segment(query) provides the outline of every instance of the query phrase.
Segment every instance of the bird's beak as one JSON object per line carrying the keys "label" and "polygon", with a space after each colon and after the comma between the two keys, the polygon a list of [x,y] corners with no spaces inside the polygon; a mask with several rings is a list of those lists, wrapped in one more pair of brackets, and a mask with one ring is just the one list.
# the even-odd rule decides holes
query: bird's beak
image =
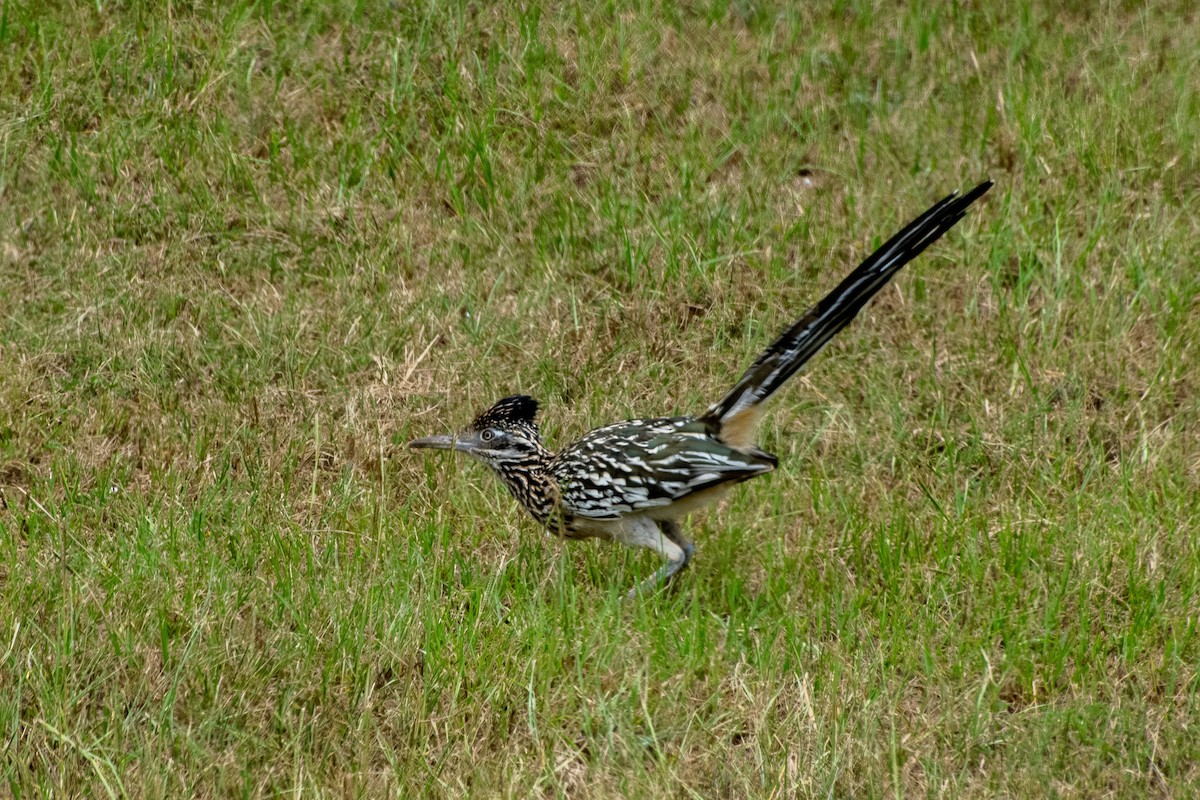
{"label": "bird's beak", "polygon": [[408,447],[416,449],[433,449],[450,450],[469,451],[471,444],[467,441],[454,436],[442,435],[436,435],[416,439],[409,442]]}

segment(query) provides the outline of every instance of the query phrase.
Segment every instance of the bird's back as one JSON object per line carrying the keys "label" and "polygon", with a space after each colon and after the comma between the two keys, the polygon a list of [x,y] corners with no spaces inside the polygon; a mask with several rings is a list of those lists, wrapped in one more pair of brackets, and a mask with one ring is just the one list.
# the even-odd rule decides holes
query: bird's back
{"label": "bird's back", "polygon": [[717,486],[739,482],[771,470],[776,465],[776,458],[758,449],[738,450],[718,440],[707,424],[691,416],[628,420],[595,429],[559,453],[550,464],[550,473],[558,485],[564,510],[575,516],[596,520],[615,519],[629,513],[644,512],[673,505],[690,496],[709,491]]}

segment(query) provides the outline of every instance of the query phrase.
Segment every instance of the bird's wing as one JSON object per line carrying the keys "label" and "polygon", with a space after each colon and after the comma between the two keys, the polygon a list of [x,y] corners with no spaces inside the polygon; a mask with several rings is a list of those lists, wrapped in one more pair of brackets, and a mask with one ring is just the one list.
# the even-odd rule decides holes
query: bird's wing
{"label": "bird's wing", "polygon": [[758,450],[748,452],[734,449],[712,437],[706,425],[691,417],[627,421],[596,429],[560,453],[551,465],[551,471],[559,486],[561,502],[568,513],[591,519],[615,519],[629,513],[670,505],[689,495],[724,483],[741,481],[771,470],[775,465],[775,457]]}

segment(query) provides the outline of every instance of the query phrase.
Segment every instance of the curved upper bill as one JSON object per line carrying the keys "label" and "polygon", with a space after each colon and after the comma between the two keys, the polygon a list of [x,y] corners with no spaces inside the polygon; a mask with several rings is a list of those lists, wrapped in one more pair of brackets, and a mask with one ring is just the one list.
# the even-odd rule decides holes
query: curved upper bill
{"label": "curved upper bill", "polygon": [[443,435],[436,435],[416,439],[409,442],[408,447],[416,449],[427,449],[460,450],[464,451],[468,449],[468,442],[453,436]]}

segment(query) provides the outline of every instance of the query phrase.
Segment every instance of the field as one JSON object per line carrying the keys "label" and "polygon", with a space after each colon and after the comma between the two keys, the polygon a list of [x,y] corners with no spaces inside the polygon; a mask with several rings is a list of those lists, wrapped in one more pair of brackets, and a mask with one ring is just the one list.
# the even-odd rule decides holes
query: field
{"label": "field", "polygon": [[[1200,788],[1200,13],[1192,3],[817,3],[495,4],[445,2],[95,3],[0,4],[0,796],[31,797],[1130,798],[1193,796]],[[938,198],[989,177],[997,184],[965,221],[907,269],[776,399],[761,436],[781,467],[690,522],[698,556],[673,588],[629,604],[622,593],[657,566],[653,555],[545,537],[479,464],[406,449],[409,438],[456,429],[499,396],[524,391],[543,401],[542,429],[553,447],[603,423],[640,415],[698,412],[724,392],[759,350],[873,247]]]}

